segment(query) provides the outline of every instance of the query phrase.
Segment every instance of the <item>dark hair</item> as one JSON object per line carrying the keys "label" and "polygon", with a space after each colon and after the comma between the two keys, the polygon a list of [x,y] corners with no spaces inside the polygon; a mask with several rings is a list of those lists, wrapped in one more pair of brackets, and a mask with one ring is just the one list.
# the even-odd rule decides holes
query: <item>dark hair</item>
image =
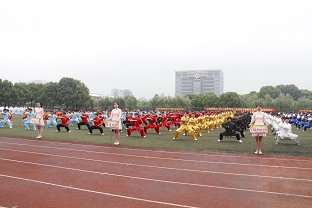
{"label": "dark hair", "polygon": [[262,108],[261,104],[257,104],[256,107],[258,107],[258,106]]}
{"label": "dark hair", "polygon": [[41,106],[43,106],[41,102],[37,102],[39,103],[41,108],[43,107]]}
{"label": "dark hair", "polygon": [[117,102],[114,103],[117,104],[119,107],[119,103]]}

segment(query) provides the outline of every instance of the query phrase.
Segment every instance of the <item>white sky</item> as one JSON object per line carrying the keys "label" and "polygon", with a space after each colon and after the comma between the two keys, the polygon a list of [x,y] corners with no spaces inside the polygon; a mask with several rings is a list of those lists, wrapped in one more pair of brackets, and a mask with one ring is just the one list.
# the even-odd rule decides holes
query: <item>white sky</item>
{"label": "white sky", "polygon": [[37,1],[31,0],[2,0],[0,4],[0,78],[16,82],[21,81],[42,80],[58,82],[62,77],[71,77],[80,80],[86,84],[92,93],[109,95],[112,88],[130,89],[136,97],[152,98],[156,93],[173,96],[175,91],[175,71],[192,70],[221,69],[224,73],[224,92],[232,91],[242,94],[260,90],[260,87],[265,85],[294,84],[301,89],[311,89],[312,51],[312,0],[212,0],[118,0],[100,1],[88,0],[84,1],[70,0]]}

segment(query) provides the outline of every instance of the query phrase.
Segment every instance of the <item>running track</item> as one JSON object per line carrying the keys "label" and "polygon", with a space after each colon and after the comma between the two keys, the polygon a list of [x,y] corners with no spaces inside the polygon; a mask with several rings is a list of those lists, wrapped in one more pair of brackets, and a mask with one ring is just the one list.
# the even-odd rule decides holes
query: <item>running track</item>
{"label": "running track", "polygon": [[264,155],[260,156],[254,155],[232,154],[209,152],[198,152],[171,150],[155,150],[120,146],[80,144],[42,140],[2,137],[0,135],[0,207],[68,207],[115,207],[134,207],[138,208],[155,207],[197,207],[258,208],[289,208],[310,208],[312,203],[312,158],[296,157],[285,157]]}

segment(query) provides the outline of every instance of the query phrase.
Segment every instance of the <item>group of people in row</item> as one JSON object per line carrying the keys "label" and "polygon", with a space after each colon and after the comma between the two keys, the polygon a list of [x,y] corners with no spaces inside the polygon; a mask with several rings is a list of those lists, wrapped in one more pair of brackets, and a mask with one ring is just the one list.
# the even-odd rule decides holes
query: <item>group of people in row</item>
{"label": "group of people in row", "polygon": [[[38,138],[42,138],[42,128],[45,124],[49,129],[53,124],[59,133],[63,127],[67,132],[71,132],[70,128],[75,122],[79,131],[84,125],[89,129],[89,134],[93,134],[93,129],[98,129],[100,134],[104,135],[103,127],[105,127],[105,121],[115,121],[116,126],[112,130],[115,134],[115,145],[119,145],[120,133],[122,129],[122,124],[126,125],[127,136],[131,136],[133,131],[138,131],[142,137],[146,137],[148,129],[153,129],[157,134],[161,134],[159,128],[164,127],[171,132],[171,124],[177,128],[173,136],[175,141],[183,131],[183,135],[190,134],[195,142],[202,135],[202,131],[208,132],[216,128],[222,127],[226,130],[220,133],[218,141],[223,141],[224,137],[230,137],[235,136],[238,142],[242,142],[241,138],[245,137],[244,131],[254,125],[259,126],[271,126],[276,138],[276,144],[278,144],[284,139],[292,139],[296,144],[300,145],[299,139],[298,135],[292,133],[291,128],[292,123],[298,128],[310,129],[312,121],[310,114],[303,115],[295,114],[281,114],[273,115],[262,112],[261,105],[257,105],[257,111],[253,113],[246,113],[236,114],[232,111],[221,112],[217,113],[201,112],[145,112],[125,112],[119,109],[119,104],[115,103],[113,111],[79,111],[75,112],[67,111],[63,112],[52,110],[44,113],[41,103],[37,103],[37,105],[34,109],[30,108],[26,108],[23,113],[22,124],[27,130],[31,124],[34,130],[38,129]],[[262,138],[266,136],[267,130],[260,132],[251,131],[252,135],[256,137],[256,154],[262,154]],[[4,119],[0,121],[0,128],[5,124],[8,124],[9,128],[12,128],[12,114],[8,109],[4,108],[2,114]],[[37,122],[31,121],[31,118],[39,118]]]}

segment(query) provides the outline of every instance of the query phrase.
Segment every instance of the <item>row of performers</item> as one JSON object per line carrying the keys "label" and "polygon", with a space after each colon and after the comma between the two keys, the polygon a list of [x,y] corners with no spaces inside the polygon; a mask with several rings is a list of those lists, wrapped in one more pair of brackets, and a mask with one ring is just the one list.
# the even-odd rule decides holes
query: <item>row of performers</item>
{"label": "row of performers", "polygon": [[[202,129],[209,133],[209,131],[222,126],[226,119],[229,117],[233,118],[233,122],[242,134],[244,130],[246,130],[248,125],[250,121],[250,115],[243,115],[239,116],[232,111],[222,112],[223,113],[212,114],[204,112],[192,112],[177,113],[161,114],[159,116],[156,114],[138,115],[137,113],[134,117],[130,116],[126,117],[125,121],[127,129],[127,136],[130,136],[132,131],[138,131],[143,138],[147,132],[148,128],[155,129],[156,133],[160,134],[160,127],[165,127],[169,131],[171,131],[170,125],[178,127],[175,132],[173,139],[177,139],[179,135],[183,132],[183,135],[187,135],[188,133],[192,136],[193,140],[197,140],[197,136],[202,137]],[[141,124],[145,124],[146,125],[142,128]]]}
{"label": "row of performers", "polygon": [[[188,112],[150,113],[148,114],[143,112],[139,113],[129,112],[130,113],[122,112],[121,121],[126,125],[127,131],[127,136],[130,136],[132,131],[138,131],[144,138],[149,128],[154,129],[160,135],[160,127],[165,127],[169,131],[171,131],[171,124],[178,128],[173,136],[177,139],[179,134],[184,131],[184,134],[190,133],[195,141],[196,139],[195,133],[197,132],[198,136],[201,136],[201,129],[205,129],[207,131],[220,127],[227,117],[232,116],[233,118],[234,112],[231,111],[220,113],[198,112]],[[72,111],[63,112],[52,110],[45,113],[44,118],[47,128],[51,128],[51,125],[56,125],[58,132],[62,126],[68,131],[70,131],[68,127],[73,126],[73,123],[77,123],[78,129],[80,129],[82,125],[86,125],[87,127],[98,128],[102,125],[105,127],[104,121],[110,117],[110,111],[88,111],[70,112]],[[28,124],[31,124],[35,130],[36,126],[30,122],[30,118],[34,116],[33,110],[28,107],[23,114],[23,120],[22,124],[26,129],[30,129]],[[234,118],[233,122],[241,129],[245,129],[248,122],[243,116]],[[8,111],[4,111],[5,115],[5,122],[10,119],[12,119],[12,115]],[[12,127],[10,122],[8,126]],[[100,130],[101,134],[102,130]]]}

